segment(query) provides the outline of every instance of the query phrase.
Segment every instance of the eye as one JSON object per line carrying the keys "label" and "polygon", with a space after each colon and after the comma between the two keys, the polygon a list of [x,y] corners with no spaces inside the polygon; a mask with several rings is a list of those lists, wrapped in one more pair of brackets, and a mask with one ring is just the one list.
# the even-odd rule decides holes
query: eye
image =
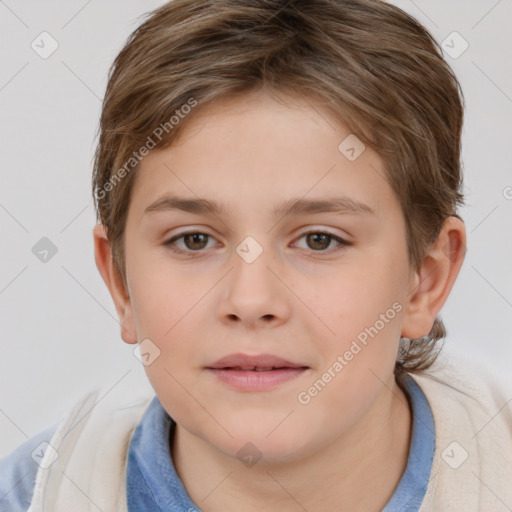
{"label": "eye", "polygon": [[[176,252],[182,253],[191,252],[199,252],[207,246],[208,239],[212,238],[211,236],[205,233],[199,232],[189,232],[187,233],[183,233],[176,236],[165,242],[165,245],[170,247],[170,249]],[[183,238],[184,248],[179,248],[176,242]]]}
{"label": "eye", "polygon": [[308,246],[306,249],[310,248],[315,252],[329,252],[325,250],[331,245],[331,243],[333,240],[337,242],[338,246],[333,250],[338,250],[342,249],[346,246],[352,245],[351,243],[346,241],[338,236],[327,232],[320,231],[316,231],[312,230],[307,232],[302,235],[299,239],[305,238]]}

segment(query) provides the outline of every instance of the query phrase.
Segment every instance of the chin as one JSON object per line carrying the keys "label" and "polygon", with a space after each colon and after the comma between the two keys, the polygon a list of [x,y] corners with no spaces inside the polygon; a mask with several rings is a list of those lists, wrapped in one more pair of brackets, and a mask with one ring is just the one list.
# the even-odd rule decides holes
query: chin
{"label": "chin", "polygon": [[309,445],[314,452],[314,447],[310,446],[314,439],[309,439],[312,435],[306,431],[303,432],[295,428],[291,422],[287,427],[282,426],[276,427],[275,422],[271,427],[266,423],[256,423],[252,426],[244,425],[226,426],[233,438],[224,437],[208,440],[226,454],[243,462],[248,458],[260,464],[273,464],[293,461],[307,454]]}

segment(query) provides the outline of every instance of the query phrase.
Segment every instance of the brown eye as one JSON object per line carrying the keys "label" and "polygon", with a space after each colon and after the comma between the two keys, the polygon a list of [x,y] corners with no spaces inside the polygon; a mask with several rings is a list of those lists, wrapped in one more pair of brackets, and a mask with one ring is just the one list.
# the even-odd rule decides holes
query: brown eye
{"label": "brown eye", "polygon": [[184,244],[185,242],[186,247],[192,250],[197,250],[202,249],[207,245],[208,235],[201,233],[191,233],[183,236]]}
{"label": "brown eye", "polygon": [[323,233],[311,233],[306,235],[306,239],[310,248],[317,250],[322,250],[328,248],[332,239],[330,235]]}
{"label": "brown eye", "polygon": [[[345,248],[347,246],[352,244],[335,235],[327,232],[317,231],[310,231],[302,235],[300,239],[304,238],[306,241],[306,249],[310,249],[316,252],[330,252]],[[337,245],[332,250],[328,250],[334,240]]]}
{"label": "brown eye", "polygon": [[[169,246],[173,251],[181,253],[192,252],[198,252],[207,247],[208,242],[212,237],[207,234],[199,232],[190,232],[178,235],[167,241],[164,245]],[[183,240],[183,244],[179,244],[176,242]],[[181,247],[177,246],[181,245]]]}

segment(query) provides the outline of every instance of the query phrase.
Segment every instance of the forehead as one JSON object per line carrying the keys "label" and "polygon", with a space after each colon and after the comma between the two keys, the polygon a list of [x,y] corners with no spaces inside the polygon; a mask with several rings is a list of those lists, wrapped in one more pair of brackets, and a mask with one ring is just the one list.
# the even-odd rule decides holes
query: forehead
{"label": "forehead", "polygon": [[[350,202],[364,205],[378,213],[395,199],[387,181],[383,161],[371,148],[363,146],[344,124],[309,100],[300,100],[294,97],[276,97],[261,93],[218,100],[196,110],[172,145],[162,150],[153,150],[139,163],[132,192],[132,198],[140,215],[150,206],[171,196],[211,200],[210,207],[220,209],[243,202],[261,206],[268,200],[273,200],[272,213],[290,209],[292,199],[343,196]],[[355,149],[360,154],[354,159],[348,159],[346,151]],[[188,204],[192,208],[201,208],[201,203],[196,201],[196,205]]]}

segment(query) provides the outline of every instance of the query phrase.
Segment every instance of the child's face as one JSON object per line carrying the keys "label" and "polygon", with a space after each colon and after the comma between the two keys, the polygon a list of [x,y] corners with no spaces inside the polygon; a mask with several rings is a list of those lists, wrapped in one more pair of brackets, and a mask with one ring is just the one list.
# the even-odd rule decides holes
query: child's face
{"label": "child's face", "polygon": [[[286,106],[266,96],[252,96],[214,104],[204,111],[195,113],[178,142],[168,149],[151,152],[141,163],[131,196],[125,236],[127,282],[130,299],[123,326],[137,333],[138,340],[150,339],[161,353],[145,370],[164,408],[181,428],[233,457],[249,441],[269,460],[311,454],[362,422],[367,413],[388,403],[395,388],[393,370],[412,281],[407,254],[405,224],[398,201],[386,181],[382,159],[368,147],[352,162],[338,148],[350,132],[322,111],[305,102]],[[251,355],[270,354],[307,368],[287,373],[292,377],[274,385],[268,384],[269,372],[260,377],[260,389],[248,388],[242,373],[237,386],[221,379],[218,372],[207,369],[224,356],[239,353]],[[274,216],[273,209],[298,199],[306,203],[343,197],[367,206],[366,211],[304,211]],[[169,195],[195,201],[201,198],[223,206],[224,213],[190,212],[174,209],[144,210]],[[190,231],[205,235],[177,238]],[[350,243],[341,246],[335,236]],[[165,243],[176,237],[173,247]]]}

